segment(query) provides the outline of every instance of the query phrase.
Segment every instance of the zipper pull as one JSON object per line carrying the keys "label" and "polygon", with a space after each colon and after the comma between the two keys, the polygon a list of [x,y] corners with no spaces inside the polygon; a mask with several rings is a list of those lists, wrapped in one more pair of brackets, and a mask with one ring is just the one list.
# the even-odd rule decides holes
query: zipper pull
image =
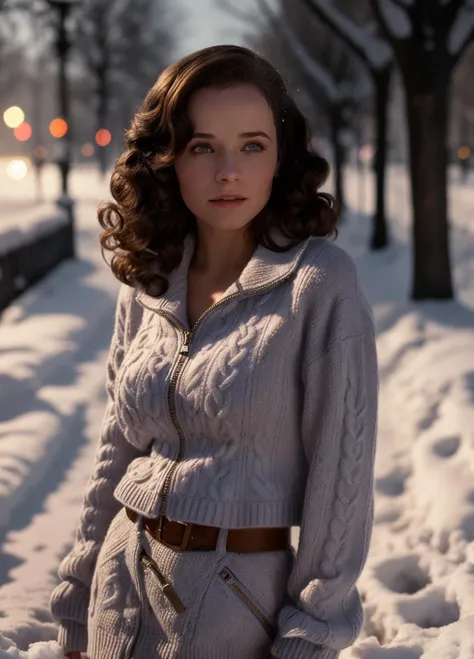
{"label": "zipper pull", "polygon": [[184,341],[180,350],[180,354],[183,355],[188,356],[189,350],[189,346],[192,334],[193,333],[185,330],[184,331]]}
{"label": "zipper pull", "polygon": [[168,583],[162,586],[163,595],[164,594],[172,606],[177,613],[183,613],[186,608],[180,599],[178,595],[172,586]]}
{"label": "zipper pull", "polygon": [[167,581],[165,577],[158,567],[154,560],[142,549],[140,559],[144,566],[148,569],[155,575],[159,582],[163,593],[177,613],[182,613],[187,609],[172,586]]}

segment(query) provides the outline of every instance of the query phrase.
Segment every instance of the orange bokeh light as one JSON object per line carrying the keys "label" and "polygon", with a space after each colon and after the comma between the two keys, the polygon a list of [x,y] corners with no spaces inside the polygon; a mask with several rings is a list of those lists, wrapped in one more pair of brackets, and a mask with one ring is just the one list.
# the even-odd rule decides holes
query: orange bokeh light
{"label": "orange bokeh light", "polygon": [[23,122],[13,130],[15,136],[17,140],[22,142],[26,141],[31,138],[32,132],[32,128],[27,122]]}
{"label": "orange bokeh light", "polygon": [[471,150],[469,146],[463,146],[458,149],[458,157],[463,160],[468,160],[471,154]]}
{"label": "orange bokeh light", "polygon": [[110,144],[112,137],[110,132],[106,129],[101,129],[97,131],[95,138],[96,142],[99,146],[104,147]]}
{"label": "orange bokeh light", "polygon": [[50,123],[49,130],[52,136],[57,138],[61,138],[65,136],[68,130],[68,126],[65,120],[60,118],[56,118]]}

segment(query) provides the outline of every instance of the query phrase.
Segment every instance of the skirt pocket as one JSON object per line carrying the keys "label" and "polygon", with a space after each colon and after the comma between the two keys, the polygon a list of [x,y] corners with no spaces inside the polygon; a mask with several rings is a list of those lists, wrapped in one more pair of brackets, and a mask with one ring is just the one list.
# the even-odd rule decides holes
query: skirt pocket
{"label": "skirt pocket", "polygon": [[264,656],[269,649],[276,635],[277,617],[285,596],[290,560],[288,553],[283,551],[254,554],[226,554],[219,563],[202,597],[193,611],[193,624],[186,642],[186,648],[197,647],[204,657],[206,648],[212,649],[213,656],[227,656],[231,651],[233,656],[241,656],[246,659]]}
{"label": "skirt pocket", "polygon": [[270,638],[273,639],[276,634],[276,629],[262,609],[242,583],[226,566],[219,571],[219,576],[228,587],[232,590],[247,609],[252,613],[262,626]]}
{"label": "skirt pocket", "polygon": [[205,583],[213,572],[213,553],[205,552],[188,553],[175,551],[166,547],[144,533],[139,556],[139,567],[143,580],[144,626],[148,628],[147,635],[156,645],[156,656],[165,656],[162,645],[173,642],[178,647],[191,620],[190,615]]}

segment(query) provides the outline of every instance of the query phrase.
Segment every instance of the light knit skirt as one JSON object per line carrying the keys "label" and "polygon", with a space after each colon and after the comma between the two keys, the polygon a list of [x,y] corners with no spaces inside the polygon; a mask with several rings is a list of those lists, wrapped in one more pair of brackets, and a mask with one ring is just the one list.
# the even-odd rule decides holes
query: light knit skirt
{"label": "light knit skirt", "polygon": [[[268,659],[275,631],[277,614],[286,599],[286,584],[294,559],[294,550],[251,553],[229,553],[225,551],[226,531],[221,531],[217,550],[177,552],[159,543],[143,529],[140,516],[135,524],[130,522],[123,507],[111,523],[99,554],[92,583],[88,622],[88,640],[87,657],[94,659]],[[169,597],[164,594],[170,586],[173,591]],[[146,555],[140,559],[143,549]]]}

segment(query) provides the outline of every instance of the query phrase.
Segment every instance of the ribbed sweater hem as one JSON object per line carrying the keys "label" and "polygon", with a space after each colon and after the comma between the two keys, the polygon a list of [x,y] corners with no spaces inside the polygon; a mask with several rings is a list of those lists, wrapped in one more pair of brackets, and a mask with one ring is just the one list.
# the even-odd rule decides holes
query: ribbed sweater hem
{"label": "ribbed sweater hem", "polygon": [[279,637],[272,646],[271,652],[279,659],[339,659],[340,651],[326,647],[320,645],[316,645],[308,641],[298,638],[283,638]]}
{"label": "ribbed sweater hem", "polygon": [[63,648],[65,653],[73,651],[86,652],[87,646],[87,627],[73,621],[67,621],[61,624],[60,624],[57,637],[57,641],[61,648]]}
{"label": "ribbed sweater hem", "polygon": [[118,658],[124,656],[124,651],[129,646],[132,641],[132,639],[122,634],[113,635],[98,627],[91,636],[90,642],[88,643],[86,652],[88,659],[101,659]]}
{"label": "ribbed sweater hem", "polygon": [[[171,656],[175,656],[181,659],[243,659],[242,650],[233,650],[229,649],[223,652],[221,648],[214,650],[208,647],[202,649],[196,648],[192,648],[188,650],[180,650],[176,656],[175,654],[169,655],[163,655],[163,659],[167,659]],[[262,650],[259,649],[254,653],[245,652],[245,659],[262,659]]]}
{"label": "ribbed sweater hem", "polygon": [[[169,493],[166,514],[170,519],[226,528],[299,526],[301,517],[301,507],[294,502],[287,500],[278,501],[236,502],[227,503],[205,499],[196,496],[190,497]],[[160,507],[161,501],[157,494],[136,483],[124,476],[114,492],[114,496],[117,501],[143,515],[150,517],[158,517],[160,513]]]}

